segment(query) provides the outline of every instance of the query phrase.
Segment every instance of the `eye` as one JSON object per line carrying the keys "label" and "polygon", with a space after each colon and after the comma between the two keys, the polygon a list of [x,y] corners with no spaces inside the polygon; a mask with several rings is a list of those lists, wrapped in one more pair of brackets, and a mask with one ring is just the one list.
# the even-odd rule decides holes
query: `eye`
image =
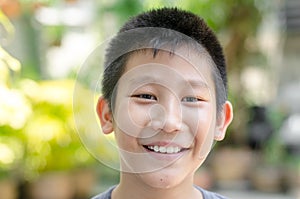
{"label": "eye", "polygon": [[203,101],[203,100],[196,97],[185,97],[181,100],[184,102],[194,102]]}
{"label": "eye", "polygon": [[157,100],[157,99],[154,95],[150,94],[139,94],[137,95],[133,95],[132,97],[144,99],[149,100]]}

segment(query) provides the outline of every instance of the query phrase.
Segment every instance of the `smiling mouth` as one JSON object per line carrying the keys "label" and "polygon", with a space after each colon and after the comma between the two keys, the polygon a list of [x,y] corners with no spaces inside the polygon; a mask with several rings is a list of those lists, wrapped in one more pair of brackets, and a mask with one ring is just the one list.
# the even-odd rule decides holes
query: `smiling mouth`
{"label": "smiling mouth", "polygon": [[148,150],[156,153],[167,154],[174,154],[179,153],[183,151],[187,150],[187,148],[183,148],[176,146],[166,146],[150,145],[143,145],[144,148]]}

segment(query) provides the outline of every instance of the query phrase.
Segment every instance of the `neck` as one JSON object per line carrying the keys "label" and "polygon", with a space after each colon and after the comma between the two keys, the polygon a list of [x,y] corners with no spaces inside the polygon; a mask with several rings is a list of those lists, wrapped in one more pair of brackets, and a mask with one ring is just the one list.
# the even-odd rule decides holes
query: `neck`
{"label": "neck", "polygon": [[174,199],[190,198],[191,199],[202,199],[202,195],[200,191],[196,189],[193,185],[193,176],[185,180],[179,184],[171,187],[167,188],[154,187],[147,184],[141,180],[138,174],[121,173],[120,183],[115,189],[112,194],[112,199],[151,199],[155,198]]}

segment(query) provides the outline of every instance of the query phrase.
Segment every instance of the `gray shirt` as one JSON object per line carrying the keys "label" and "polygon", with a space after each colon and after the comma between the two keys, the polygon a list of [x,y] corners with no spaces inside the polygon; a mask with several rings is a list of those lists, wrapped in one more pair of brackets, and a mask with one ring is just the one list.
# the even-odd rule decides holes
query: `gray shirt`
{"label": "gray shirt", "polygon": [[[202,194],[203,195],[203,199],[226,199],[225,197],[220,195],[213,192],[208,191],[201,188],[197,186],[195,186]],[[111,199],[111,194],[113,190],[116,187],[114,186],[110,188],[106,191],[92,198],[93,199]]]}

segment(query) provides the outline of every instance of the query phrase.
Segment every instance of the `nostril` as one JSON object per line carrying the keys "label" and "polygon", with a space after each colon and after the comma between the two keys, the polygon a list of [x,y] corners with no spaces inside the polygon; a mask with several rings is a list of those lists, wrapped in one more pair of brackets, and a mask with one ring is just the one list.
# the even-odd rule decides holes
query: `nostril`
{"label": "nostril", "polygon": [[173,119],[167,119],[165,124],[163,128],[163,131],[169,133],[171,133],[179,131],[181,128],[181,121],[180,121],[176,119],[172,118]]}
{"label": "nostril", "polygon": [[164,125],[161,121],[153,120],[151,120],[150,123],[151,128],[155,131],[158,132],[162,130]]}

